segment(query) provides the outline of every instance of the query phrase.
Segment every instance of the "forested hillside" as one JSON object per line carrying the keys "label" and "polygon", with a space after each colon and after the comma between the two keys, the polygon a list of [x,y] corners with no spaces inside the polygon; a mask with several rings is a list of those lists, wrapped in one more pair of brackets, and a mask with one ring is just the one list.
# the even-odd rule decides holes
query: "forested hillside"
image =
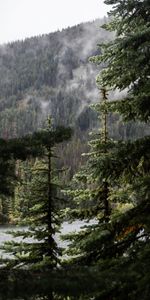
{"label": "forested hillside", "polygon": [[[65,165],[70,169],[69,173],[70,178],[76,172],[81,161],[81,153],[87,150],[87,142],[88,132],[93,128],[99,126],[96,114],[89,105],[98,101],[100,97],[95,78],[99,71],[105,65],[97,66],[89,61],[89,57],[95,55],[100,54],[101,50],[96,45],[112,40],[115,34],[107,31],[99,27],[108,20],[104,19],[78,25],[61,31],[27,39],[0,46],[0,137],[6,139],[19,137],[36,131],[43,127],[44,122],[48,114],[51,115],[54,125],[59,125],[70,126],[74,128],[74,134],[71,141],[65,147],[65,156],[63,145],[60,150],[61,156],[61,165]],[[141,124],[138,126],[130,122],[124,126],[119,116],[109,114],[109,131],[111,136],[120,139],[126,139],[141,136],[149,131],[146,126]],[[109,95],[109,99],[121,96],[116,92]]]}
{"label": "forested hillside", "polygon": [[[89,107],[89,104],[96,102],[99,96],[95,82],[95,78],[99,70],[96,66],[88,61],[88,57],[101,53],[96,45],[111,40],[115,35],[99,28],[106,20],[106,18],[90,23],[81,24],[65,30],[36,37],[30,38],[5,45],[0,46],[0,136],[4,138],[9,138],[21,136],[36,131],[41,127],[47,115],[50,114],[54,120],[56,125],[75,126],[79,136],[81,136],[80,131],[86,131],[91,127],[96,125],[95,115]],[[122,138],[127,135],[135,135],[135,132],[130,133],[131,125],[125,131],[120,124],[118,137]],[[112,134],[116,126],[118,127],[118,119],[116,119],[117,124],[113,127]]]}
{"label": "forested hillside", "polygon": [[[107,23],[109,19],[103,18],[93,22],[83,23],[73,27],[60,31],[11,43],[0,46],[0,137],[6,140],[21,137],[39,130],[45,126],[45,121],[48,115],[50,115],[55,126],[63,125],[73,127],[73,133],[71,141],[59,146],[58,150],[59,162],[59,167],[65,167],[67,171],[64,176],[63,181],[67,178],[71,179],[82,163],[82,153],[87,151],[89,138],[88,133],[93,129],[99,128],[99,121],[97,117],[97,113],[89,106],[99,101],[101,97],[96,84],[96,77],[99,71],[105,67],[105,63],[97,65],[89,61],[89,57],[101,54],[101,47],[97,46],[114,39],[115,35],[114,33],[101,28],[102,24]],[[115,114],[109,113],[108,118],[109,136],[116,139],[122,140],[132,139],[149,134],[149,129],[145,124],[132,122],[124,123],[119,115]],[[123,97],[127,91],[123,90],[122,92],[114,91],[109,93],[108,98],[109,100]]]}
{"label": "forested hillside", "polygon": [[1,137],[7,137],[21,136],[34,131],[41,127],[43,121],[49,112],[54,119],[55,124],[72,125],[77,124],[82,131],[89,127],[89,111],[85,114],[85,110],[88,104],[97,100],[97,92],[95,84],[96,67],[88,62],[88,57],[96,54],[95,50],[98,42],[110,39],[112,35],[99,28],[102,21],[98,19],[96,22],[83,24],[61,31],[12,43],[0,47],[0,107],[1,117],[0,119]]}
{"label": "forested hillside", "polygon": [[[0,223],[10,223],[15,229],[6,233],[12,236],[6,240],[5,226],[2,231],[3,238],[0,244],[0,269],[2,274],[0,282],[0,295],[4,299],[40,300],[44,299],[49,300],[59,299],[66,300],[92,299],[109,300],[149,300],[150,290],[149,280],[150,276],[149,262],[150,248],[150,137],[149,133],[150,107],[149,101],[150,93],[150,59],[149,52],[150,30],[150,4],[148,0],[105,0],[106,4],[113,6],[110,12],[110,20],[103,25],[103,30],[99,28],[101,21],[79,25],[56,33],[15,43],[1,47],[1,71],[1,116],[0,161]],[[75,230],[63,230],[65,224],[70,226],[70,222],[75,225]],[[72,127],[74,131],[72,139]]]}

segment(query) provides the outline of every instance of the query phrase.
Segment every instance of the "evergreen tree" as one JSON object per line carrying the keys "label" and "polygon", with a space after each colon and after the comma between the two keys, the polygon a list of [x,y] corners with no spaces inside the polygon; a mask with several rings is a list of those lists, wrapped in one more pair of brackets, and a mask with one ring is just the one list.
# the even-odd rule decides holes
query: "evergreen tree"
{"label": "evergreen tree", "polygon": [[[8,140],[0,139],[0,223],[8,223],[10,220],[13,208],[14,191],[17,180],[16,171],[16,160],[18,156],[23,158],[24,160],[25,152],[25,148],[23,145],[21,139],[20,141],[16,139],[12,140]],[[17,147],[21,150],[19,154]],[[23,152],[24,149],[24,154]]]}
{"label": "evergreen tree", "polygon": [[[119,101],[114,101],[108,105],[110,110],[117,111],[121,114],[126,121],[131,120],[149,122],[150,112],[149,95],[150,97],[150,79],[149,48],[150,26],[149,1],[145,1],[135,0],[137,1],[105,0],[106,4],[114,4],[113,8],[110,13],[112,20],[109,24],[103,26],[108,30],[116,30],[116,39],[112,42],[105,45],[101,45],[102,55],[92,59],[99,64],[106,62],[106,68],[101,72],[97,78],[98,85],[107,86],[113,89],[123,90],[127,89],[127,96]],[[115,181],[118,176],[118,187],[111,192],[111,199],[122,204],[124,202],[130,204],[125,212],[120,214],[113,224],[115,240],[116,253],[123,255],[129,253],[135,256],[142,249],[147,249],[149,242],[149,211],[150,155],[149,148],[150,140],[149,135],[138,140],[124,142],[120,143],[116,150],[115,157],[110,157],[111,180]]]}
{"label": "evergreen tree", "polygon": [[11,195],[13,191],[13,182],[14,176],[15,166],[14,162],[12,158],[12,154],[10,150],[9,143],[3,139],[0,139],[0,194],[3,195]]}
{"label": "evergreen tree", "polygon": [[113,5],[113,7],[109,14],[113,20],[109,24],[105,24],[103,27],[107,30],[116,32],[116,36],[115,40],[109,43],[101,45],[100,46],[102,54],[95,57],[92,60],[99,64],[106,62],[106,65],[97,78],[97,81],[100,86],[105,86],[121,90],[128,89],[127,95],[122,102],[113,102],[114,109],[119,111],[126,120],[136,120],[149,121],[149,92],[150,94],[149,85],[149,62],[150,58],[149,53],[150,25],[150,17],[149,13],[150,5],[148,0],[134,0],[130,1],[128,0],[124,1],[120,0],[105,0],[105,3],[109,5]]}
{"label": "evergreen tree", "polygon": [[[147,268],[147,256],[150,250],[150,221],[149,217],[150,207],[149,203],[150,167],[150,139],[148,135],[142,138],[132,141],[118,141],[111,145],[109,150],[95,159],[92,170],[93,170],[92,179],[96,184],[96,179],[99,178],[108,184],[109,192],[107,197],[112,209],[108,222],[99,222],[95,225],[85,227],[83,231],[78,234],[71,237],[74,242],[70,245],[70,253],[75,254],[72,261],[77,262],[81,261],[85,264],[90,264],[96,262],[98,267],[105,275],[109,280],[109,286],[105,287],[101,299],[125,299],[125,297],[129,299],[139,298],[148,299],[149,295],[149,272]],[[102,54],[90,59],[98,64],[105,63],[105,67],[97,77],[97,82],[100,87],[112,89],[127,90],[126,95],[123,99],[112,101],[107,104],[108,111],[118,111],[125,120],[149,122],[150,112],[149,98],[150,92],[150,82],[149,46],[150,28],[149,1],[143,0],[130,1],[114,0],[106,0],[105,3],[114,5],[110,14],[111,22],[103,26],[108,30],[116,31],[116,37],[114,41],[104,45],[100,45]],[[81,203],[81,196],[85,203],[85,209],[91,212],[91,218],[96,217],[92,210],[94,202],[88,190],[83,186],[82,191],[76,190],[72,195]],[[114,272],[120,274],[124,280],[120,283],[119,278],[114,279]],[[80,177],[85,179],[85,183],[90,177],[90,171],[88,177],[83,173]],[[134,276],[134,282],[131,287],[129,282]],[[141,265],[145,271],[143,279],[143,272],[141,273]],[[125,280],[126,275],[128,278],[128,284]],[[78,210],[75,216],[79,217]],[[81,208],[80,215],[82,215],[82,203]],[[110,273],[112,277],[112,281],[109,275]]]}
{"label": "evergreen tree", "polygon": [[30,197],[31,191],[31,187],[32,171],[32,167],[33,167],[35,162],[35,158],[29,158],[25,161],[21,161],[21,160],[16,162],[16,171],[18,179],[18,181],[15,187],[14,198],[14,205],[13,214],[14,220],[15,220],[20,223],[21,222],[22,222],[25,220],[26,223],[29,213],[29,209],[31,208],[32,204],[31,199],[30,201],[31,195]]}
{"label": "evergreen tree", "polygon": [[[117,212],[112,213],[107,226],[107,238],[97,245],[99,249],[103,247],[105,255],[99,255],[99,265],[106,270],[106,277],[112,267],[124,277],[124,266],[129,279],[134,273],[134,283],[132,288],[128,283],[126,298],[133,299],[137,297],[137,290],[139,290],[139,296],[148,300],[149,286],[148,284],[149,272],[146,267],[147,261],[147,256],[150,250],[150,222],[149,217],[150,207],[149,203],[150,169],[150,137],[146,136],[134,141],[120,141],[115,144],[114,151],[110,151],[108,156],[103,159],[103,166],[99,163],[99,174],[103,170],[103,176],[106,177],[108,173],[111,174],[107,179],[108,184],[113,184],[109,191],[109,199]],[[125,120],[142,121],[149,122],[150,112],[149,95],[150,97],[150,69],[149,58],[150,16],[149,12],[150,4],[147,0],[126,1],[118,0],[106,0],[105,4],[114,4],[110,15],[112,18],[110,23],[103,26],[108,30],[116,31],[116,37],[114,41],[104,45],[100,45],[102,54],[91,59],[98,64],[105,63],[105,69],[98,75],[97,80],[98,85],[110,89],[127,90],[126,96],[122,99],[108,103],[108,107],[110,111],[119,112]],[[110,282],[111,299],[118,299],[119,295],[123,295],[124,290],[122,286],[113,287],[113,283]],[[144,281],[140,271],[141,264],[145,270]],[[106,289],[104,300],[110,295]],[[99,227],[99,235],[101,235],[101,231]],[[108,260],[103,260],[104,256]]]}
{"label": "evergreen tree", "polygon": [[[54,235],[59,229],[61,221],[61,216],[59,192],[60,187],[59,186],[56,179],[57,178],[56,174],[57,172],[54,168],[53,163],[54,153],[54,145],[66,139],[70,138],[70,129],[60,128],[53,129],[49,123],[46,133],[36,133],[32,140],[33,142],[35,138],[35,143],[40,143],[42,152],[40,153],[41,159],[36,161],[34,166],[32,169],[32,177],[30,185],[30,193],[27,194],[31,203],[31,208],[29,208],[29,214],[28,221],[30,225],[27,231],[20,231],[12,233],[16,237],[27,238],[27,241],[19,243],[14,241],[6,243],[2,248],[6,251],[12,253],[15,257],[12,259],[8,259],[8,263],[6,262],[7,266],[11,267],[16,266],[28,265],[29,268],[44,269],[50,269],[55,267],[58,265],[61,252],[59,247],[57,245]],[[30,237],[32,240],[28,240]]]}
{"label": "evergreen tree", "polygon": [[84,220],[87,222],[92,221],[85,226],[82,230],[75,234],[71,234],[63,236],[71,241],[67,254],[74,256],[71,260],[73,263],[90,265],[98,261],[102,257],[108,257],[107,249],[111,242],[110,233],[108,229],[111,215],[111,204],[109,200],[110,189],[111,189],[113,185],[110,181],[111,172],[104,167],[104,160],[108,161],[109,155],[113,153],[115,142],[108,137],[108,128],[107,93],[105,89],[101,89],[102,97],[101,102],[93,106],[99,112],[100,126],[99,132],[92,134],[93,138],[89,144],[91,149],[89,153],[83,155],[87,158],[87,162],[80,172],[74,176],[74,188],[66,192],[71,199],[73,199],[74,207],[69,212],[69,216],[72,220],[77,219]]}
{"label": "evergreen tree", "polygon": [[[0,201],[0,214],[2,221],[8,222],[10,218],[10,213],[12,218],[15,211],[15,190],[18,185],[18,181],[22,181],[21,175],[19,171],[18,166],[19,161],[31,160],[31,158],[35,159],[37,157],[42,157],[44,150],[43,145],[50,141],[50,134],[45,131],[39,131],[32,134],[27,135],[21,138],[16,138],[5,140],[0,138]],[[57,126],[55,134],[56,143],[59,143],[66,139],[67,140],[71,134],[71,129],[62,127],[63,126]],[[54,143],[54,136],[52,133],[51,137]],[[6,212],[6,215],[3,215],[3,212]]]}

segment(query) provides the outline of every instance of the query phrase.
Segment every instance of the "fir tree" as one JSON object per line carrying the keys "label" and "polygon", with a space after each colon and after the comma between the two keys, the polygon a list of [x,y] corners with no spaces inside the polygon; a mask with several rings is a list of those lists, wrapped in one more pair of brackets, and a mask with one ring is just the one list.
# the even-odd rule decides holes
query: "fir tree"
{"label": "fir tree", "polygon": [[32,168],[35,162],[35,158],[29,158],[25,161],[17,161],[16,171],[18,179],[19,179],[16,185],[15,189],[14,198],[14,202],[13,217],[18,221],[23,223],[24,219],[26,223],[29,213],[29,209],[31,208],[32,204],[31,199],[30,201],[31,195],[30,197],[31,191],[31,186],[32,172]]}
{"label": "fir tree", "polygon": [[[104,151],[105,155],[101,154],[93,160],[92,169],[94,172],[90,173],[89,168],[86,177],[84,172],[80,175],[80,179],[84,179],[85,184],[92,173],[92,182],[96,183],[97,178],[101,178],[101,182],[107,182],[109,188],[108,199],[112,209],[108,222],[102,222],[97,218],[98,224],[90,226],[86,226],[80,233],[69,237],[74,241],[70,247],[69,253],[76,256],[73,261],[78,263],[89,264],[97,262],[97,266],[102,273],[104,271],[105,277],[109,279],[109,287],[105,287],[103,292],[102,299],[130,299],[141,298],[148,299],[149,283],[148,285],[149,272],[146,267],[147,263],[147,256],[150,250],[150,222],[149,217],[150,207],[149,203],[150,167],[150,139],[148,135],[138,140],[119,141],[111,144],[108,152]],[[90,59],[99,64],[105,64],[105,68],[101,72],[97,78],[98,86],[111,89],[126,90],[126,96],[118,101],[112,101],[107,104],[107,110],[112,111],[119,112],[126,122],[127,120],[148,122],[150,115],[149,94],[150,96],[149,51],[150,21],[149,9],[150,7],[149,1],[110,0],[106,0],[105,3],[114,5],[110,13],[111,19],[110,23],[103,26],[108,30],[116,31],[116,37],[114,41],[104,45],[100,45],[102,54]],[[83,185],[81,191],[78,189],[72,192],[73,196],[80,204],[80,211],[75,211],[77,217],[81,216],[85,218],[85,209],[87,212],[87,220],[89,211],[91,212],[90,218],[96,217],[91,208],[94,206],[94,199],[90,194],[90,182],[88,181],[88,190]],[[114,272],[120,274],[124,279],[120,285],[119,278],[113,279],[109,278],[109,274],[114,278]],[[142,265],[146,272],[141,277],[140,270]],[[129,280],[134,276],[134,283],[130,286]],[[84,207],[81,201],[81,197],[85,203]],[[125,279],[126,275],[128,278],[128,284]]]}
{"label": "fir tree", "polygon": [[[21,267],[25,264],[30,268],[41,269],[51,269],[55,267],[59,264],[61,249],[58,247],[54,236],[59,229],[61,221],[61,216],[59,192],[60,187],[58,186],[56,173],[58,172],[54,168],[53,162],[54,156],[54,145],[66,139],[70,138],[70,129],[60,128],[52,128],[49,120],[48,129],[47,127],[46,134],[39,133],[35,134],[36,138],[34,137],[36,143],[40,143],[42,149],[41,150],[42,155],[40,160],[37,159],[33,168],[32,169],[32,177],[30,185],[30,192],[28,196],[31,203],[31,207],[29,210],[29,214],[28,221],[30,225],[28,231],[20,231],[12,233],[16,237],[27,238],[27,241],[19,243],[14,241],[6,243],[2,248],[6,251],[11,253],[15,256],[12,260],[10,259],[6,260],[6,265],[10,267],[16,266]],[[30,237],[32,240],[28,240]]]}
{"label": "fir tree", "polygon": [[[110,242],[108,246],[108,239],[103,242],[103,250],[107,244],[107,251],[109,260],[103,262],[103,256],[100,255],[99,262],[109,273],[109,268],[112,264],[116,268],[116,272],[124,273],[122,269],[124,265],[127,273],[134,269],[135,282],[135,286],[139,286],[140,295],[148,300],[148,280],[149,273],[146,268],[145,278],[143,283],[139,270],[141,265],[146,266],[146,256],[150,249],[150,237],[149,233],[150,227],[149,215],[150,209],[149,203],[150,167],[150,154],[149,150],[150,140],[149,136],[144,137],[133,141],[120,141],[115,144],[114,151],[110,151],[108,156],[103,159],[103,174],[105,179],[106,174],[110,173],[111,175],[108,179],[108,183],[113,183],[109,193],[109,201],[115,204],[116,214],[112,213],[108,226],[109,238]],[[97,76],[97,82],[99,86],[106,87],[110,89],[127,90],[126,96],[118,101],[113,101],[108,104],[109,111],[119,112],[126,121],[130,120],[137,121],[149,122],[150,112],[149,95],[150,97],[150,81],[149,46],[150,28],[149,1],[142,1],[138,0],[134,1],[110,0],[106,0],[105,4],[114,4],[111,13],[110,11],[111,22],[103,27],[109,30],[116,31],[116,37],[114,41],[104,45],[100,45],[102,54],[90,59],[98,64],[105,63],[105,69]],[[131,288],[129,287],[130,292],[127,297],[134,297],[135,287]],[[112,299],[116,299],[115,297],[117,289],[111,292]],[[144,287],[145,292],[142,292],[142,284]],[[101,163],[99,166],[99,172],[101,172]],[[118,294],[122,288],[120,287]]]}
{"label": "fir tree", "polygon": [[[121,114],[126,121],[132,120],[149,122],[150,112],[149,98],[150,94],[150,81],[149,46],[148,48],[150,33],[150,18],[149,11],[150,5],[148,1],[133,1],[105,0],[106,4],[114,4],[113,8],[110,13],[112,20],[109,24],[103,26],[108,30],[116,30],[116,40],[105,45],[101,45],[102,55],[92,59],[98,63],[106,62],[106,68],[101,72],[97,78],[98,85],[107,86],[113,89],[123,90],[127,88],[127,96],[119,101],[113,101],[109,106],[110,110],[117,111]],[[139,140],[129,141],[120,143],[116,150],[115,157],[110,157],[111,170],[112,170],[111,180],[115,181],[118,176],[118,188],[113,190],[110,197],[121,204],[124,203],[130,203],[126,212],[122,213],[113,224],[114,234],[116,240],[116,251],[122,255],[128,252],[133,254],[138,253],[139,249],[145,248],[149,242],[149,223],[148,219],[149,203],[149,196],[148,187],[150,183],[150,160],[149,145],[150,141],[149,136]]]}
{"label": "fir tree", "polygon": [[111,235],[109,231],[109,225],[111,213],[111,204],[109,200],[110,189],[113,185],[109,180],[111,173],[108,168],[105,173],[104,161],[107,160],[109,164],[109,156],[114,150],[114,141],[109,138],[108,129],[107,93],[105,89],[101,89],[102,99],[100,103],[93,106],[99,114],[100,124],[100,131],[92,134],[93,138],[89,143],[91,149],[89,153],[83,155],[87,158],[87,162],[80,172],[74,176],[74,183],[73,181],[74,188],[66,192],[74,203],[74,208],[69,211],[70,220],[79,219],[84,220],[87,222],[92,221],[85,226],[79,233],[66,235],[62,237],[71,240],[67,254],[74,256],[71,260],[73,263],[90,265],[98,261],[102,256],[105,257],[112,254],[107,251],[108,246],[111,242]]}

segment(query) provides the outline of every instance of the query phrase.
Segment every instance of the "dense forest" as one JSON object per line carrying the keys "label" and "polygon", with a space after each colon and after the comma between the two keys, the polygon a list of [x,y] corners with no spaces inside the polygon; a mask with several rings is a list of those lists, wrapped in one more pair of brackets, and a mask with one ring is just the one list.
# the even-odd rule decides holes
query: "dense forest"
{"label": "dense forest", "polygon": [[[150,31],[150,4],[148,0],[105,0],[106,4],[114,5],[106,19],[79,25],[59,32],[12,43],[0,47],[0,115],[1,138],[0,143],[0,213],[1,223],[22,224],[21,229],[9,232],[14,238],[0,245],[1,252],[0,265],[1,270],[0,293],[1,299],[32,299],[101,300],[139,299],[148,300],[150,293],[149,279],[150,275],[149,261],[150,247],[150,198],[150,144],[149,129],[150,107],[149,101],[150,91],[150,57],[149,53]],[[79,231],[70,232],[60,236],[61,228],[64,221],[71,222],[84,222]],[[57,241],[57,235],[66,243],[64,248]]]}
{"label": "dense forest", "polygon": [[[94,112],[90,109],[89,105],[98,101],[99,93],[95,81],[95,77],[105,64],[98,66],[89,62],[89,57],[101,53],[98,44],[112,40],[115,34],[99,27],[109,20],[105,18],[104,19],[82,24],[60,31],[46,35],[26,39],[23,41],[19,41],[0,46],[0,126],[1,130],[0,135],[3,139],[18,137],[34,132],[43,127],[43,123],[48,113],[50,114],[56,125],[72,126],[75,127],[79,137],[83,136],[82,132],[84,132],[97,125]],[[143,134],[143,127],[140,128],[140,133],[131,123],[126,130],[116,117],[115,121],[112,117],[110,129],[112,126],[111,135],[115,135],[119,138],[125,138]],[[111,92],[111,99],[119,98],[119,90],[116,92]],[[121,94],[125,95],[125,91]]]}
{"label": "dense forest", "polygon": [[[96,67],[88,62],[89,56],[99,53],[96,46],[99,41],[103,41],[111,39],[113,35],[108,33],[104,30],[99,28],[105,20],[98,20],[92,23],[81,24],[71,28],[46,35],[31,38],[1,46],[0,49],[0,87],[1,137],[18,137],[35,131],[41,127],[46,114],[50,113],[56,125],[76,125],[83,131],[89,127],[89,116],[86,117],[85,110],[89,104],[97,100],[97,91],[95,81],[96,71]],[[81,113],[83,113],[85,120],[82,120]]]}

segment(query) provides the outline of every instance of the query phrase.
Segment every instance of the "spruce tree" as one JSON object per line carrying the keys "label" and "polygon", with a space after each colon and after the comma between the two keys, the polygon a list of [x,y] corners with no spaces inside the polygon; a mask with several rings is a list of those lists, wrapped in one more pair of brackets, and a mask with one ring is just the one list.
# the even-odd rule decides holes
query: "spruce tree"
{"label": "spruce tree", "polygon": [[[149,271],[147,267],[147,258],[150,252],[150,221],[149,217],[150,207],[149,203],[150,167],[150,139],[148,135],[144,137],[136,140],[119,141],[112,143],[108,152],[97,157],[93,161],[92,170],[97,170],[92,173],[92,180],[96,183],[97,178],[106,181],[109,187],[108,200],[111,205],[111,213],[107,222],[99,222],[95,225],[85,227],[84,230],[69,238],[75,242],[71,243],[69,253],[77,256],[73,258],[73,262],[82,262],[87,265],[97,262],[97,266],[101,275],[102,271],[109,285],[106,284],[103,291],[97,297],[101,295],[101,299],[149,299]],[[98,64],[103,64],[104,68],[98,76],[97,81],[98,86],[105,89],[121,90],[126,90],[126,96],[122,97],[120,95],[120,100],[107,102],[107,109],[111,112],[119,112],[125,122],[136,121],[149,122],[150,112],[149,95],[150,97],[150,65],[149,60],[150,14],[150,5],[148,0],[130,0],[106,0],[105,3],[114,5],[110,13],[111,19],[110,23],[103,26],[105,29],[117,32],[115,40],[104,45],[99,45],[101,50],[101,54],[90,59]],[[87,220],[89,211],[91,212],[91,219],[96,216],[92,212],[92,208],[94,204],[94,200],[89,192],[90,182],[88,182],[88,189],[86,189],[87,177],[89,180],[90,176],[90,166],[88,169],[89,175],[86,177],[84,172],[80,175],[80,179],[84,179],[81,192],[78,188],[72,192],[73,196],[80,204],[80,212],[76,209],[74,214],[79,218],[79,216],[85,218],[85,209],[87,212]],[[85,203],[84,207],[81,201],[81,197]],[[119,274],[120,279],[114,274]]]}
{"label": "spruce tree", "polygon": [[[107,261],[103,260],[104,256],[100,255],[99,259],[99,263],[106,271],[106,275],[113,269],[125,278],[125,271],[130,282],[134,276],[134,282],[131,287],[129,282],[125,284],[126,288],[119,284],[115,286],[114,282],[110,281],[111,299],[120,299],[119,294],[124,299],[123,293],[125,290],[127,299],[148,299],[149,291],[149,283],[148,285],[149,272],[147,268],[147,257],[150,252],[150,223],[149,214],[150,210],[149,199],[150,195],[149,191],[150,181],[150,137],[146,136],[136,140],[118,141],[114,147],[114,151],[110,151],[108,156],[103,159],[103,174],[105,179],[106,174],[110,173],[112,175],[107,180],[110,185],[113,181],[113,186],[110,188],[109,199],[116,211],[111,216],[108,227],[111,242],[108,244],[106,239],[103,244],[103,250],[107,242],[107,254],[108,252]],[[119,112],[123,119],[127,122],[131,120],[136,121],[149,122],[150,112],[149,95],[150,97],[150,65],[149,61],[150,57],[149,52],[150,24],[150,3],[146,0],[127,1],[117,0],[106,0],[105,3],[114,5],[110,13],[111,19],[110,23],[103,26],[106,30],[116,31],[116,37],[114,41],[104,45],[100,45],[101,53],[102,54],[90,59],[98,64],[105,63],[105,67],[97,77],[98,86],[121,91],[126,89],[126,95],[122,98],[120,95],[120,100],[112,101],[108,104],[109,111]],[[109,295],[106,289],[104,300]],[[99,172],[101,172],[102,165],[99,165]],[[141,266],[145,270],[145,272],[141,271]]]}
{"label": "spruce tree", "polygon": [[111,173],[108,166],[106,173],[106,168],[104,165],[104,161],[109,162],[109,156],[113,154],[115,145],[115,142],[109,137],[108,130],[108,114],[107,107],[108,97],[106,89],[102,87],[101,92],[101,101],[93,106],[99,115],[100,125],[100,129],[96,132],[92,132],[92,138],[89,143],[90,151],[83,155],[86,157],[87,161],[79,173],[74,176],[74,178],[71,189],[66,192],[73,202],[73,208],[69,209],[68,216],[71,220],[79,219],[77,220],[83,220],[87,223],[82,230],[75,234],[65,235],[63,238],[70,240],[69,250],[67,250],[67,254],[73,256],[71,260],[73,264],[91,265],[97,262],[101,257],[105,258],[112,253],[108,253],[108,247],[111,243],[112,238],[109,225],[112,212],[112,205],[109,200],[109,195],[113,185],[110,181]]}
{"label": "spruce tree", "polygon": [[5,243],[2,249],[14,255],[14,258],[6,260],[6,261],[2,259],[2,262],[5,262],[6,266],[13,268],[14,266],[21,267],[25,265],[32,269],[38,269],[42,270],[51,269],[59,265],[61,250],[57,245],[56,241],[54,236],[59,229],[61,222],[61,199],[59,198],[60,192],[59,193],[60,188],[57,181],[57,171],[54,167],[54,145],[61,142],[65,139],[70,138],[71,129],[59,128],[51,128],[50,119],[48,121],[48,126],[45,133],[35,133],[36,137],[34,141],[40,143],[41,150],[40,159],[36,158],[35,164],[32,169],[32,177],[30,185],[30,192],[28,195],[31,205],[28,217],[29,226],[28,230],[18,231],[13,233],[14,237],[21,237],[21,239],[28,239],[20,243],[13,241]]}
{"label": "spruce tree", "polygon": [[[102,54],[91,59],[99,64],[105,63],[107,67],[97,76],[97,81],[100,86],[106,86],[112,89],[127,90],[127,95],[119,101],[112,101],[109,105],[109,110],[119,112],[125,121],[131,120],[136,121],[149,122],[150,112],[149,95],[150,97],[150,65],[149,61],[150,57],[149,52],[150,24],[150,5],[148,0],[141,1],[139,0],[134,1],[110,0],[106,0],[105,3],[114,5],[110,14],[112,18],[109,24],[102,26],[108,30],[116,31],[116,37],[114,41],[104,45],[100,45]],[[130,204],[126,212],[120,214],[113,224],[114,232],[116,253],[123,255],[131,252],[134,255],[146,247],[146,250],[149,243],[149,211],[150,155],[149,148],[150,140],[149,135],[138,140],[133,141],[121,142],[116,149],[115,157],[110,157],[111,171],[112,169],[111,181],[118,180],[117,189],[113,189],[110,198],[121,204],[124,202]]]}
{"label": "spruce tree", "polygon": [[32,168],[35,162],[35,158],[26,159],[26,161],[17,161],[16,174],[17,172],[18,181],[15,188],[14,197],[14,207],[13,214],[14,220],[22,224],[23,224],[24,220],[27,222],[28,215],[29,213],[29,209],[31,208],[32,204],[31,200],[28,198],[30,198],[31,190]]}

